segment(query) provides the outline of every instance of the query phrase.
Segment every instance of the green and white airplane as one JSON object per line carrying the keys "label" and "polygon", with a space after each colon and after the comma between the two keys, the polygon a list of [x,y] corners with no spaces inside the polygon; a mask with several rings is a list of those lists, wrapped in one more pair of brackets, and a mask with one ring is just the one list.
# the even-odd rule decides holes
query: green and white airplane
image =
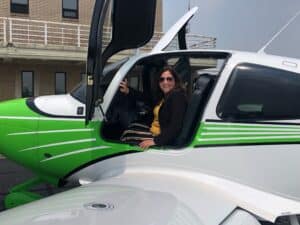
{"label": "green and white airplane", "polygon": [[[37,177],[13,188],[5,200],[6,207],[10,208],[41,198],[28,190],[34,186],[43,182],[59,186],[74,180],[84,184],[95,182],[60,197],[70,202],[60,205],[59,196],[32,203],[23,212],[21,207],[13,212],[28,219],[27,223],[42,224],[46,221],[55,224],[60,218],[68,224],[85,224],[80,222],[74,223],[72,214],[58,214],[52,218],[45,216],[46,204],[56,205],[58,211],[72,208],[72,204],[84,203],[84,210],[102,208],[111,209],[115,207],[98,200],[104,199],[101,193],[111,194],[113,201],[126,203],[130,212],[134,204],[124,197],[121,190],[124,185],[137,190],[159,191],[160,195],[133,195],[132,189],[127,193],[148,209],[156,198],[161,205],[174,201],[163,194],[169,192],[179,201],[193,211],[186,210],[185,206],[174,212],[187,216],[197,224],[200,217],[203,224],[230,224],[230,218],[247,218],[255,224],[259,221],[274,221],[285,215],[295,222],[295,215],[300,214],[300,178],[299,174],[300,142],[300,60],[291,58],[268,55],[264,53],[265,46],[257,53],[226,50],[187,49],[185,27],[198,9],[194,7],[176,23],[162,38],[150,53],[138,54],[109,65],[108,60],[119,51],[138,48],[146,44],[153,37],[156,5],[156,0],[96,0],[91,26],[87,62],[87,79],[67,95],[45,96],[7,101],[0,104],[0,152],[8,158],[33,171]],[[137,146],[120,141],[120,135],[129,123],[144,119],[149,110],[145,102],[134,102],[119,92],[119,83],[126,78],[131,88],[138,90],[151,97],[156,92],[157,72],[166,64],[171,65],[177,70],[186,86],[189,101],[182,130],[173,146],[154,147],[145,152]],[[105,18],[112,12],[112,36],[107,48],[103,46],[102,30]],[[39,223],[28,217],[34,207],[39,208]],[[8,210],[8,214],[0,214],[0,221],[13,221]],[[118,216],[112,216],[112,220],[118,224]],[[168,51],[170,45],[180,49]],[[93,195],[97,196],[98,201],[90,199]],[[208,216],[201,217],[200,209]],[[73,193],[78,198],[70,200]],[[167,211],[159,221],[164,221]],[[167,188],[168,182],[174,189]],[[178,43],[174,42],[176,36]]]}

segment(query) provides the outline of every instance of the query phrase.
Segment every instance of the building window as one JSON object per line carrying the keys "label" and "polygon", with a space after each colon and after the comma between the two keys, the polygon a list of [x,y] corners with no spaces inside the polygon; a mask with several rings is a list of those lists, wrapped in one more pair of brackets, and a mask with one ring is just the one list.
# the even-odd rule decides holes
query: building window
{"label": "building window", "polygon": [[14,13],[19,13],[28,14],[29,12],[29,0],[11,0],[11,12]]}
{"label": "building window", "polygon": [[66,73],[64,72],[58,72],[56,73],[55,74],[55,94],[65,94],[66,92]]}
{"label": "building window", "polygon": [[65,18],[71,18],[78,19],[78,0],[63,0],[62,3],[62,16]]}
{"label": "building window", "polygon": [[300,74],[260,65],[244,63],[237,66],[233,71],[217,108],[217,113],[220,118],[232,121],[240,120],[245,121],[271,120],[300,119],[300,103],[299,99],[300,93]]}
{"label": "building window", "polygon": [[33,97],[34,95],[34,75],[32,71],[23,71],[21,74],[21,79],[22,97]]}

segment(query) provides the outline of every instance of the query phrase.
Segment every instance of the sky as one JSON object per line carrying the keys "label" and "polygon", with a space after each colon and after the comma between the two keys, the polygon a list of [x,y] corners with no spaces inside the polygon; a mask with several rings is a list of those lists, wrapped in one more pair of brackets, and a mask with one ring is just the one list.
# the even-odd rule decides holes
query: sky
{"label": "sky", "polygon": [[[163,0],[164,19],[163,24],[164,32],[169,27],[188,10],[189,2],[191,7],[198,6],[199,8],[198,12],[192,20],[190,27],[190,32],[192,33],[210,36],[217,38],[217,48],[222,49],[229,49],[251,51],[257,51],[263,46],[300,10],[300,0]],[[300,58],[300,14],[294,22],[289,25],[286,30],[282,33],[266,48],[265,52],[271,54]]]}

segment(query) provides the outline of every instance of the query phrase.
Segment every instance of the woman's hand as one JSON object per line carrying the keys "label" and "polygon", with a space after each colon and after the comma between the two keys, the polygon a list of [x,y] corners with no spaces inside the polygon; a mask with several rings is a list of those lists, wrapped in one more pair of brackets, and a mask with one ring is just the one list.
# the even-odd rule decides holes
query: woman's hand
{"label": "woman's hand", "polygon": [[127,95],[129,93],[128,82],[126,78],[125,80],[120,83],[120,91],[125,94]]}
{"label": "woman's hand", "polygon": [[153,139],[147,139],[145,140],[141,142],[140,142],[139,146],[144,150],[149,148],[150,147],[155,145],[155,143]]}

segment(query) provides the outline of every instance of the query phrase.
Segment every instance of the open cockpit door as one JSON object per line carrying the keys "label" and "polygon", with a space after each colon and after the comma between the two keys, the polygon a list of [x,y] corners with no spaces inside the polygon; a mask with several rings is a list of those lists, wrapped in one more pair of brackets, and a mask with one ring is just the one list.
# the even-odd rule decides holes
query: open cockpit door
{"label": "open cockpit door", "polygon": [[183,16],[169,29],[155,46],[152,50],[152,53],[163,51],[172,41],[177,34],[178,34],[178,45],[179,49],[187,49],[186,36],[186,27],[191,18],[192,18],[197,11],[199,7],[194,7],[190,10]]}
{"label": "open cockpit door", "polygon": [[[101,88],[101,82],[104,66],[110,57],[122,50],[139,48],[147,43],[152,38],[154,31],[156,8],[156,0],[96,0],[91,24],[88,51],[86,75],[87,73],[86,106],[86,124],[90,121],[93,116],[94,110],[102,101],[103,95],[103,91]],[[103,51],[103,31],[106,18],[111,18],[112,30],[111,38],[110,42]],[[111,17],[106,15],[111,12]]]}

